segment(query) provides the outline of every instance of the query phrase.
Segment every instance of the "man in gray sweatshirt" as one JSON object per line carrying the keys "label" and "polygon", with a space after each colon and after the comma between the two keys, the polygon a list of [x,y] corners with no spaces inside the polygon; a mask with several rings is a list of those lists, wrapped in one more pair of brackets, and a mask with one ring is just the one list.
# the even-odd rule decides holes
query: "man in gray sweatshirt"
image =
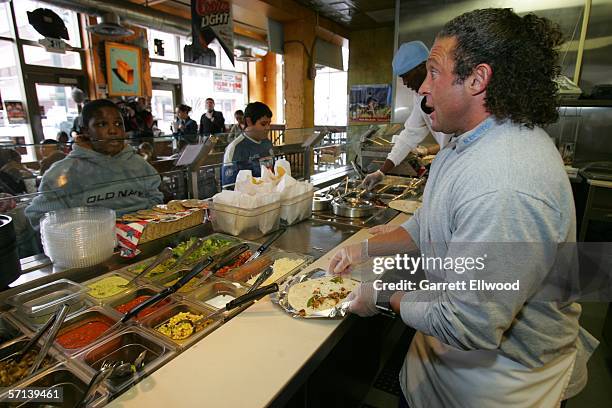
{"label": "man in gray sweatshirt", "polygon": [[122,118],[119,109],[112,101],[103,99],[90,102],[83,107],[82,115],[83,121],[82,135],[69,155],[64,159],[53,164],[43,176],[39,189],[39,193],[26,209],[26,214],[33,226],[37,229],[41,217],[47,212],[58,209],[85,206],[99,206],[114,209],[118,215],[151,207],[163,203],[163,195],[158,189],[161,182],[160,177],[156,170],[134,151],[132,147],[125,145],[125,132]]}
{"label": "man in gray sweatshirt", "polygon": [[[484,9],[466,13],[448,22],[437,37],[427,62],[428,76],[419,91],[434,111],[431,115],[433,130],[456,135],[433,161],[421,208],[402,227],[341,250],[331,259],[330,273],[344,273],[352,265],[372,257],[419,252],[419,258],[435,260],[423,269],[428,282],[439,282],[438,286],[420,285],[393,293],[389,304],[405,323],[417,329],[400,376],[404,406],[416,407],[552,407],[581,391],[587,381],[586,362],[598,342],[579,326],[580,305],[556,292],[545,292],[546,281],[562,286],[571,280],[561,247],[576,240],[575,212],[571,188],[560,156],[549,136],[540,126],[557,121],[555,77],[558,73],[556,48],[562,43],[560,30],[549,21],[531,14],[521,17],[507,9]],[[350,295],[350,311],[363,317],[377,313],[378,286],[365,282]],[[485,292],[478,282],[517,284]],[[482,262],[483,267],[465,271],[467,258]]]}

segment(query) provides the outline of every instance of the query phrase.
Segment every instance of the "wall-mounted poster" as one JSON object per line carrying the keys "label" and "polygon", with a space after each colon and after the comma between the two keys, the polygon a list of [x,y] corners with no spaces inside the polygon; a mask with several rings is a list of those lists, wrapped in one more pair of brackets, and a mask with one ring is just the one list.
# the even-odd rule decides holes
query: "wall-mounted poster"
{"label": "wall-mounted poster", "polygon": [[106,58],[106,65],[108,92],[109,96],[141,96],[141,80],[142,76],[141,65],[141,50],[139,47],[111,42],[105,42]]}
{"label": "wall-mounted poster", "polygon": [[349,101],[349,121],[354,122],[389,122],[391,117],[391,84],[375,84],[373,85],[357,85],[351,86]]}
{"label": "wall-mounted poster", "polygon": [[26,114],[23,103],[20,101],[5,101],[6,113],[8,120],[9,124],[23,124],[27,123],[27,119]]}

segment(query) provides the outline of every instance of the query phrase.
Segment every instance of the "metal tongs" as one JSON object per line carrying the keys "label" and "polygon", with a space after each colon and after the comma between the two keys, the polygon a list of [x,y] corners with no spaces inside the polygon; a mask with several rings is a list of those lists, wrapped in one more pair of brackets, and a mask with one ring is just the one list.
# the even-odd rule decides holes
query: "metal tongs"
{"label": "metal tongs", "polygon": [[69,304],[63,304],[59,310],[42,326],[32,338],[17,354],[15,359],[18,363],[25,356],[45,333],[48,332],[48,336],[44,339],[43,344],[33,364],[29,370],[29,376],[36,372],[44,360],[52,344],[56,337],[58,332],[66,317],[70,308]]}
{"label": "metal tongs", "polygon": [[99,385],[105,380],[112,375],[115,370],[115,367],[119,365],[118,362],[112,363],[108,363],[104,362],[100,370],[93,376],[89,383],[87,388],[79,402],[74,407],[86,407],[91,400],[94,396],[97,390]]}
{"label": "metal tongs", "polygon": [[173,253],[172,248],[166,246],[158,255],[153,262],[149,265],[142,271],[139,273],[127,283],[117,286],[124,287],[128,287],[136,281],[143,276],[145,276],[154,269],[161,264],[172,257]]}
{"label": "metal tongs", "polygon": [[223,307],[216,311],[194,322],[189,319],[184,319],[178,322],[177,325],[184,323],[191,325],[194,333],[210,325],[206,322],[213,320],[222,315],[226,312],[249,303],[260,299],[269,294],[277,292],[279,289],[278,283],[272,283],[272,284],[259,288],[251,292],[246,293],[229,302]]}
{"label": "metal tongs", "polygon": [[246,293],[248,293],[252,292],[261,286],[273,273],[273,265],[272,265],[268,267],[263,271],[262,271],[253,284],[247,291]]}
{"label": "metal tongs", "polygon": [[245,264],[251,261],[256,259],[268,249],[270,245],[276,241],[286,230],[286,227],[281,227],[279,230],[272,234],[272,236],[268,239],[249,257],[245,263]]}
{"label": "metal tongs", "polygon": [[176,292],[203,271],[207,270],[202,279],[204,281],[208,279],[215,271],[234,259],[249,248],[247,244],[243,244],[233,247],[223,252],[217,260],[210,256],[199,262],[173,285],[166,288],[157,294],[153,296],[126,313],[116,324],[107,330],[109,331],[117,326],[130,320],[143,310],[155,304]]}
{"label": "metal tongs", "polygon": [[139,354],[133,363],[129,362],[118,361],[114,362],[104,361],[101,366],[100,370],[92,377],[85,392],[76,407],[84,407],[90,402],[100,384],[108,378],[120,378],[139,371],[143,368],[147,350],[145,350]]}
{"label": "metal tongs", "polygon": [[[175,283],[135,307],[126,313],[112,328],[126,322],[135,316],[143,310],[155,304],[176,292],[204,270],[214,262],[213,257],[207,257],[207,258],[199,262],[186,274]],[[212,275],[212,271],[208,271],[204,276],[203,280],[205,280]]]}
{"label": "metal tongs", "polygon": [[198,238],[181,256],[177,259],[173,266],[173,267],[177,267],[178,266],[202,245],[204,241],[204,238]]}

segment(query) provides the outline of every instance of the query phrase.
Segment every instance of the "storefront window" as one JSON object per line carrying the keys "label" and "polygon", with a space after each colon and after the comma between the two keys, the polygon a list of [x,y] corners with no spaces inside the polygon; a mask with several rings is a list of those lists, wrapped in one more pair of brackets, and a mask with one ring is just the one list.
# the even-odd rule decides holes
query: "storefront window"
{"label": "storefront window", "polygon": [[151,62],[151,76],[155,78],[174,79],[179,79],[179,66],[174,64],[170,64],[157,62]]}
{"label": "storefront window", "polygon": [[10,15],[10,11],[7,3],[0,3],[0,36],[5,37],[13,37],[11,32]]}
{"label": "storefront window", "polygon": [[171,126],[174,120],[174,113],[173,92],[169,90],[165,90],[153,89],[152,93],[151,106],[153,116],[157,119],[157,127],[165,134],[171,134]]}
{"label": "storefront window", "polygon": [[191,117],[197,121],[205,111],[205,99],[211,96],[215,101],[215,109],[222,112],[225,118],[227,124],[234,122],[233,116],[233,112],[238,109],[244,109],[248,101],[247,96],[247,80],[245,74],[228,71],[216,70],[191,66],[183,65],[182,79],[183,99],[186,104],[192,107],[193,111]]}
{"label": "storefront window", "polygon": [[38,96],[38,101],[42,122],[44,139],[56,139],[58,131],[64,131],[69,134],[75,117],[78,116],[78,109],[76,104],[71,97],[71,86],[36,84],[36,92]]}
{"label": "storefront window", "polygon": [[347,80],[348,76],[346,71],[341,71],[327,67],[322,67],[317,70],[315,81],[315,94],[314,98],[315,102],[315,125],[320,126],[330,125],[339,126],[345,126],[347,123]]}
{"label": "storefront window", "polygon": [[70,46],[77,48],[81,47],[81,42],[79,34],[77,13],[73,11],[50,5],[49,3],[36,1],[25,0],[13,1],[13,3],[18,30],[18,34],[21,39],[31,40],[36,41],[44,37],[35,30],[30,24],[28,20],[27,11],[32,11],[39,8],[46,8],[52,10],[62,18],[67,29],[70,39],[66,41]]}
{"label": "storefront window", "polygon": [[47,52],[44,48],[35,46],[25,45],[23,47],[25,62],[28,64],[61,68],[78,69],[82,68],[80,56],[79,52],[67,51],[63,54]]}
{"label": "storefront window", "polygon": [[[2,110],[0,110],[0,142],[8,144],[32,144],[32,139],[28,127],[26,118],[19,114],[19,109],[15,110],[14,108],[21,108],[21,112],[25,113],[26,101],[20,85],[21,81],[18,74],[17,63],[14,43],[7,41],[0,41],[0,71],[0,95],[2,99]],[[19,152],[24,156],[24,161],[29,161],[34,159],[34,149],[19,148]]]}
{"label": "storefront window", "polygon": [[[172,61],[179,61],[178,54],[176,36],[172,34],[149,29],[147,32],[149,53],[150,58],[155,59],[160,59]],[[161,41],[164,55],[160,55],[161,50],[155,46],[155,40]]]}

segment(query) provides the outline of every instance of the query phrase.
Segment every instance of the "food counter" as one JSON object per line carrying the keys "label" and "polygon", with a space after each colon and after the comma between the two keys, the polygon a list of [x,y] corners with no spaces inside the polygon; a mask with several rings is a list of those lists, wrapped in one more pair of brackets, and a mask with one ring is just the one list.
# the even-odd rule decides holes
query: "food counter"
{"label": "food counter", "polygon": [[[290,317],[266,297],[250,307],[119,397],[108,406],[115,407],[132,407],[172,405],[178,403],[182,406],[241,407],[263,407],[271,404],[292,381],[296,375],[306,373],[324,357],[357,317],[349,316],[342,320],[303,320]],[[343,246],[358,242],[369,236],[366,230],[361,230],[326,253],[303,271],[326,267],[335,251]],[[389,223],[397,226],[407,220],[410,216],[401,213]]]}
{"label": "food counter", "polygon": [[[245,246],[244,240],[212,233],[209,222],[170,236],[143,244],[141,256],[128,261],[116,256],[94,267],[61,271],[48,265],[40,278],[0,294],[1,305],[12,305],[15,309],[1,315],[2,324],[15,330],[2,330],[2,334],[13,334],[11,346],[28,339],[51,317],[60,304],[70,303],[66,321],[58,328],[59,334],[49,354],[51,367],[39,371],[20,386],[52,385],[69,377],[78,394],[83,392],[87,383],[107,360],[129,362],[136,360],[144,349],[149,350],[143,370],[135,372],[134,377],[122,380],[111,377],[99,391],[93,405],[104,405],[110,395],[120,395],[118,400],[110,402],[116,406],[152,404],[176,401],[177,391],[181,396],[181,403],[188,406],[202,401],[203,386],[206,402],[214,406],[267,406],[281,395],[287,399],[356,321],[352,315],[342,320],[304,320],[291,318],[267,297],[251,306],[231,312],[225,320],[218,317],[202,320],[204,327],[201,331],[185,320],[195,322],[247,291],[254,278],[252,274],[236,274],[236,268],[222,277],[220,271],[204,284],[186,285],[161,304],[142,310],[128,325],[114,326],[124,313],[180,279],[195,263],[185,257],[183,269],[168,269],[155,273],[157,267],[134,282],[130,281],[149,263],[152,256],[168,245],[185,250],[190,244],[189,237],[205,237],[204,247],[219,254],[224,246]],[[275,270],[277,261],[294,274],[326,267],[332,254],[341,246],[359,241],[368,236],[365,223],[358,225],[324,222],[313,217],[291,226],[265,257]],[[408,218],[392,210],[384,209],[369,219],[374,225],[390,221],[397,225]],[[233,391],[236,383],[253,385],[253,390],[239,396]],[[253,252],[267,237],[263,237],[254,242],[245,242]],[[65,294],[70,302],[53,298],[58,294]],[[282,277],[274,272],[265,284]],[[185,325],[191,325],[192,331],[184,337]],[[12,353],[7,347],[2,355],[2,360]],[[266,376],[257,375],[263,368]],[[208,256],[202,253],[196,259]],[[46,307],[52,303],[55,309]]]}

